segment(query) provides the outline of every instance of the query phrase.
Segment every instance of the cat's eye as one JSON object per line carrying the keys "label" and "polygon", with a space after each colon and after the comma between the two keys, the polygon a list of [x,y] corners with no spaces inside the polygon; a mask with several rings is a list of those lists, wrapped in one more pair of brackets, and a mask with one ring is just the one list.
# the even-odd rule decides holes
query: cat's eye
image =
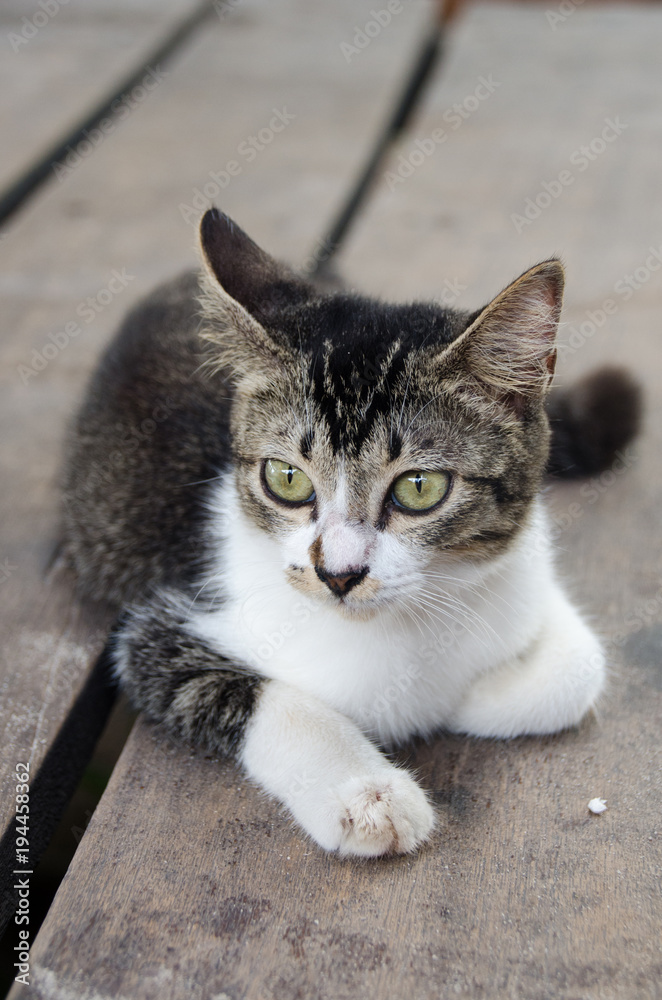
{"label": "cat's eye", "polygon": [[264,466],[264,480],[269,491],[277,498],[293,504],[302,504],[312,501],[315,497],[315,492],[312,482],[304,472],[291,464],[277,459],[268,459]]}
{"label": "cat's eye", "polygon": [[423,511],[431,509],[443,500],[449,491],[451,479],[450,474],[445,472],[429,472],[412,470],[400,476],[394,483],[392,487],[391,496],[397,506],[409,511]]}

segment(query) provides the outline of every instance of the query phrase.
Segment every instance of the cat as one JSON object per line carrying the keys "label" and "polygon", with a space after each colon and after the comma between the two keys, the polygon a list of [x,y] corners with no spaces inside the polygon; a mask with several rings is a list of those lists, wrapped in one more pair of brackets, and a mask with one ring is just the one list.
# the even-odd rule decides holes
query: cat
{"label": "cat", "polygon": [[[556,575],[541,488],[549,469],[572,474],[604,466],[636,431],[639,393],[627,374],[613,369],[588,378],[579,389],[549,395],[564,277],[561,263],[553,258],[532,267],[483,308],[470,314],[432,304],[391,305],[343,291],[324,293],[264,252],[230,219],[214,208],[201,221],[202,276],[192,272],[162,287],[134,309],[100,363],[70,434],[64,479],[65,545],[84,592],[113,602],[121,611],[110,645],[115,670],[134,705],[180,738],[235,757],[257,784],[277,798],[318,846],[342,855],[373,856],[414,851],[429,838],[436,821],[428,796],[407,770],[392,763],[382,750],[443,729],[487,738],[552,733],[580,722],[604,690],[606,660],[599,640],[566,595]],[[551,449],[548,410],[556,429]]]}

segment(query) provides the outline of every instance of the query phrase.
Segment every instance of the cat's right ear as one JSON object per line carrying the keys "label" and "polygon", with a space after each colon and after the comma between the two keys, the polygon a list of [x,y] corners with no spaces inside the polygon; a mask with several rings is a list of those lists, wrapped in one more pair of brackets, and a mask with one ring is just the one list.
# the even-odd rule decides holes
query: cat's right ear
{"label": "cat's right ear", "polygon": [[203,259],[210,274],[231,298],[237,301],[251,314],[259,311],[265,294],[284,277],[285,268],[264,251],[231,219],[214,207],[205,213],[200,224],[200,242]]}
{"label": "cat's right ear", "polygon": [[216,347],[213,363],[215,368],[227,368],[236,378],[265,376],[269,378],[292,363],[290,347],[270,335],[258,319],[269,310],[288,303],[288,277],[294,288],[298,287],[294,276],[254,243],[247,234],[227,216],[216,209],[205,212],[200,225],[200,245],[204,269],[201,300],[204,319],[203,337]]}

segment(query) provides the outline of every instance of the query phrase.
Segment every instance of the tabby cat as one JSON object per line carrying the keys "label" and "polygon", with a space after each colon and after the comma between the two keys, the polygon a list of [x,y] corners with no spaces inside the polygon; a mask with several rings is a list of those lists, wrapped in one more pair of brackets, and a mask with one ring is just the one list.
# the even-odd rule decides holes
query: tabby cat
{"label": "tabby cat", "polygon": [[[550,259],[528,270],[484,308],[470,314],[431,304],[393,305],[343,292],[324,293],[267,255],[230,219],[213,209],[201,221],[202,270],[161,287],[130,314],[94,376],[70,438],[65,478],[64,518],[68,551],[85,592],[116,602],[121,611],[110,645],[117,673],[134,704],[182,739],[237,757],[252,780],[278,798],[313,839],[328,851],[367,856],[413,851],[430,836],[435,815],[423,788],[379,749],[442,729],[492,738],[549,733],[579,723],[603,690],[606,666],[600,642],[565,594],[555,572],[541,488],[549,467],[572,474],[603,466],[634,431],[637,393],[624,374],[607,370],[575,391],[549,397],[563,284],[560,261]],[[557,427],[550,461],[550,411]]]}

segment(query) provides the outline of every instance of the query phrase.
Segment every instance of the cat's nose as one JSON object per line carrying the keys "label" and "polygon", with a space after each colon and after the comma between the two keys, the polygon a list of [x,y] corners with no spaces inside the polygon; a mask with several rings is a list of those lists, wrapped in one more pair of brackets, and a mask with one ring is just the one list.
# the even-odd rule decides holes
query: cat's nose
{"label": "cat's nose", "polygon": [[363,580],[369,571],[369,567],[365,566],[359,569],[352,568],[341,574],[333,574],[316,565],[315,571],[320,580],[324,582],[335,595],[342,596],[346,594],[355,586]]}

